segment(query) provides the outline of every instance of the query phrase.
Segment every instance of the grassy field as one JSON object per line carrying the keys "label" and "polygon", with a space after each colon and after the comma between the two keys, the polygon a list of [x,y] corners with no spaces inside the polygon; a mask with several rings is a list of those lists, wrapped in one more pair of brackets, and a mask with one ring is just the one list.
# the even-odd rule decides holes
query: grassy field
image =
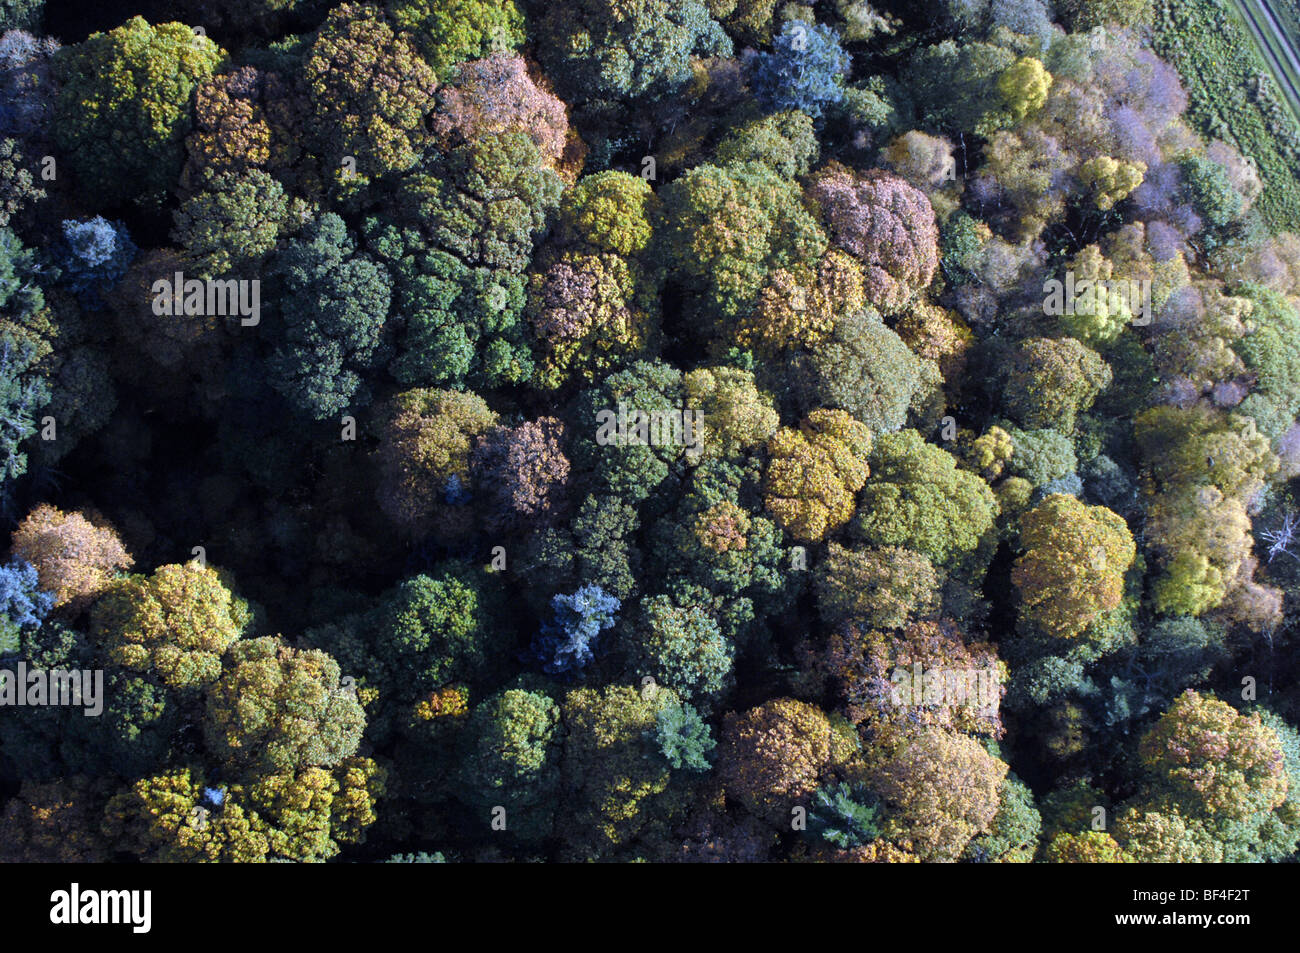
{"label": "grassy field", "polygon": [[[1300,22],[1300,13],[1295,4],[1266,0],[1279,10],[1261,10],[1262,0],[1160,0],[1153,44],[1158,53],[1177,67],[1189,94],[1189,119],[1205,135],[1233,143],[1242,153],[1255,161],[1265,187],[1257,207],[1272,230],[1300,231],[1300,76],[1300,60],[1295,60],[1296,52],[1275,35],[1289,23]],[[1284,6],[1288,17],[1278,16]]]}
{"label": "grassy field", "polygon": [[1294,4],[1284,5],[1273,0],[1229,0],[1247,28],[1294,119],[1300,122],[1300,60],[1297,56],[1295,41],[1297,36],[1294,19],[1298,15]]}

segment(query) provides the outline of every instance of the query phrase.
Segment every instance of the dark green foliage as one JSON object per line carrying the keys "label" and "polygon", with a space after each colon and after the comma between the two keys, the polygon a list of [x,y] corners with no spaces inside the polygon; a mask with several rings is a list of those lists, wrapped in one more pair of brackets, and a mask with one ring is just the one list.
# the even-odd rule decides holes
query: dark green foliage
{"label": "dark green foliage", "polygon": [[62,48],[53,61],[59,85],[54,138],[83,187],[86,200],[95,208],[113,207],[131,200],[144,205],[159,205],[175,182],[183,160],[183,143],[192,126],[191,96],[196,86],[218,68],[225,55],[212,41],[177,22],[152,25],[137,16],[108,33],[96,33],[82,43]]}
{"label": "dark green foliage", "polygon": [[634,0],[618,4],[607,0],[578,0],[567,4],[533,3],[537,15],[538,55],[566,99],[578,101],[670,96],[688,79],[689,57],[694,53],[730,55],[732,43],[701,0]]}
{"label": "dark green foliage", "polygon": [[507,830],[526,840],[549,835],[559,780],[559,765],[561,733],[559,707],[546,695],[512,688],[485,700],[473,709],[463,735],[459,773],[463,788],[460,797],[475,809],[478,822],[487,828],[491,809],[499,805],[506,809]]}
{"label": "dark green foliage", "polygon": [[461,563],[448,563],[430,574],[410,577],[385,596],[373,619],[375,655],[388,667],[389,679],[415,679],[402,695],[431,690],[456,680],[482,678],[505,647],[498,642],[497,620],[502,598],[498,582],[487,571]]}
{"label": "dark green foliage", "polygon": [[310,224],[271,259],[268,269],[278,313],[273,315],[278,341],[267,362],[271,383],[298,411],[314,419],[332,418],[364,403],[367,397],[360,375],[375,362],[390,301],[391,282],[386,272],[373,260],[357,252],[342,219],[330,212]]}
{"label": "dark green foliage", "polygon": [[398,221],[409,223],[404,229],[372,219],[365,230],[374,254],[388,265],[395,281],[394,322],[399,334],[391,371],[402,383],[414,385],[461,384],[471,375],[493,386],[527,379],[532,374],[532,361],[520,320],[525,301],[524,273],[558,203],[561,183],[530,138],[520,131],[484,136],[418,168],[398,182],[393,200]]}
{"label": "dark green foliage", "polygon": [[706,772],[712,769],[708,754],[717,746],[708,725],[691,705],[683,703],[679,705],[661,708],[657,713],[654,732],[646,734],[658,753],[662,755],[674,769],[686,769],[698,772]]}
{"label": "dark green foliage", "polygon": [[806,832],[808,837],[825,841],[843,850],[859,847],[875,839],[880,834],[879,815],[882,809],[878,798],[868,790],[843,783],[837,783],[817,788],[808,810]]}

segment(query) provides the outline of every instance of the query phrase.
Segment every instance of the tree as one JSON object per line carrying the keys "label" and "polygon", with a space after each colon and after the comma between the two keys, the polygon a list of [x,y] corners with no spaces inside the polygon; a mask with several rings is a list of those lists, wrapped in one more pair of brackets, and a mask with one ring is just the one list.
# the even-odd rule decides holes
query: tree
{"label": "tree", "polygon": [[884,804],[883,836],[905,850],[916,854],[924,861],[955,861],[974,837],[989,830],[998,811],[1000,789],[1009,767],[991,754],[975,739],[931,727],[919,731],[896,747],[875,752],[869,756],[866,780]]}
{"label": "tree", "polygon": [[998,77],[997,88],[1003,100],[1004,107],[1014,122],[1021,122],[1030,114],[1042,108],[1045,103],[1052,84],[1052,76],[1045,69],[1041,61],[1032,57],[1020,57]]}
{"label": "tree", "polygon": [[[649,426],[654,414],[679,415],[685,406],[682,373],[672,366],[657,360],[635,362],[626,369],[610,374],[600,384],[581,393],[569,418],[575,421],[573,449],[574,471],[593,474],[593,491],[609,493],[631,503],[638,503],[647,498],[672,475],[681,478],[688,462],[684,423],[680,440],[650,441]],[[608,440],[602,445],[597,436],[608,419],[601,412],[616,414],[609,430],[616,430],[620,405],[626,410],[627,434],[606,433]],[[631,419],[634,411],[644,426],[646,439],[642,440],[636,421]]]}
{"label": "tree", "polygon": [[0,567],[0,656],[9,656],[19,651],[23,629],[39,628],[44,617],[54,605],[54,599],[51,593],[39,589],[39,578],[34,566],[15,556],[7,566]]}
{"label": "tree", "polygon": [[793,806],[807,806],[823,777],[848,762],[856,751],[856,738],[811,704],[789,698],[777,698],[742,713],[730,712],[724,717],[716,768],[727,795],[755,815],[777,828],[788,826]]}
{"label": "tree", "polygon": [[180,23],[150,24],[138,15],[108,33],[95,33],[81,43],[60,49],[52,63],[58,84],[54,138],[95,207],[112,207],[131,201],[147,205],[159,205],[176,180],[184,158],[183,143],[193,126],[191,97],[199,83],[211,76],[225,59],[225,54],[215,43]]}
{"label": "tree", "polygon": [[15,796],[7,800],[0,816],[0,863],[102,863],[109,859],[98,830],[102,795],[82,778],[50,782],[24,781]]}
{"label": "tree", "polygon": [[1012,580],[1020,592],[1024,617],[1053,637],[1075,638],[1101,613],[1117,608],[1124,593],[1124,576],[1136,556],[1136,546],[1123,519],[1104,507],[1091,507],[1063,494],[1052,494],[1021,518],[1021,545],[1026,549],[1013,568]]}
{"label": "tree", "polygon": [[609,0],[580,0],[563,6],[544,5],[536,22],[538,55],[567,102],[610,101],[670,95],[689,79],[689,59],[692,54],[731,55],[731,42],[700,0],[670,3],[665,0],[633,0],[627,3],[614,3]]}
{"label": "tree", "polygon": [[533,642],[532,650],[535,657],[542,662],[544,670],[551,674],[578,674],[594,657],[594,644],[601,632],[614,626],[621,604],[620,600],[606,593],[597,585],[587,585],[570,595],[557,594],[552,598],[553,619],[543,625]]}
{"label": "tree", "polygon": [[10,30],[39,30],[42,24],[44,12],[44,0],[5,0],[0,5],[0,32],[6,32]]}
{"label": "tree", "polygon": [[523,381],[534,371],[520,320],[526,301],[525,273],[534,255],[534,242],[545,234],[563,185],[526,132],[513,127],[503,133],[486,133],[445,153],[430,149],[419,167],[396,182],[389,203],[391,222],[372,217],[364,230],[375,255],[389,266],[395,280],[395,322],[398,331],[397,354],[389,369],[406,385],[459,385],[471,377],[493,387]]}
{"label": "tree", "polygon": [[639,675],[647,675],[675,690],[684,700],[706,702],[715,699],[730,685],[734,651],[706,606],[678,601],[667,595],[658,595],[642,601],[632,638],[633,654],[638,660],[636,668]]}
{"label": "tree", "polygon": [[406,579],[383,597],[371,621],[374,651],[385,667],[381,688],[398,697],[409,697],[462,680],[475,680],[489,675],[505,647],[497,643],[503,594],[498,581],[486,569],[449,561],[424,574]]}
{"label": "tree", "polygon": [[273,256],[267,270],[274,290],[269,303],[277,313],[273,327],[278,338],[267,364],[271,383],[297,411],[318,420],[336,416],[365,399],[361,376],[376,354],[390,303],[391,283],[386,271],[367,256],[357,253],[341,217],[328,212],[304,227],[301,234]]}
{"label": "tree", "polygon": [[566,505],[566,494],[570,463],[562,448],[565,425],[555,417],[543,417],[512,428],[498,426],[477,438],[472,459],[472,470],[476,484],[484,489],[491,500],[490,524],[504,530],[514,529],[526,521],[545,524],[558,518]]}
{"label": "tree", "polygon": [[0,133],[14,136],[21,142],[45,142],[55,114],[56,83],[53,67],[54,54],[61,48],[60,43],[52,37],[39,38],[24,30],[12,29],[0,34],[0,89],[3,89],[5,104],[0,110]]}
{"label": "tree", "polygon": [[829,336],[815,346],[810,353],[798,355],[793,362],[793,387],[800,394],[800,406],[832,408],[847,411],[877,434],[898,430],[906,423],[909,410],[923,388],[923,365],[897,334],[886,326],[874,312],[865,310],[836,322]]}
{"label": "tree", "polygon": [[1178,166],[1184,180],[1186,193],[1194,208],[1211,230],[1220,231],[1233,224],[1245,211],[1245,204],[1241,194],[1235,190],[1225,168],[1222,164],[1205,157],[1190,155],[1179,161]]}
{"label": "tree", "polygon": [[545,270],[530,277],[525,315],[543,353],[537,369],[538,384],[549,389],[559,388],[574,375],[591,382],[618,365],[649,354],[658,338],[659,308],[657,281],[637,263],[614,254],[568,251],[541,255],[539,261]]}
{"label": "tree", "polygon": [[1110,23],[1139,28],[1149,25],[1154,17],[1154,5],[1151,0],[1063,0],[1058,6],[1058,11],[1071,30],[1080,32]]}
{"label": "tree", "polygon": [[1099,154],[1083,163],[1078,170],[1081,181],[1093,190],[1095,203],[1100,211],[1109,211],[1120,201],[1129,196],[1142,182],[1147,168],[1143,161],[1130,162]]}
{"label": "tree", "polygon": [[712,767],[707,755],[717,746],[709,726],[694,707],[684,701],[679,705],[662,707],[657,711],[654,730],[645,735],[673,769],[686,769],[697,772],[709,772]]}
{"label": "tree", "polygon": [[279,773],[313,767],[334,767],[357,751],[366,719],[355,693],[340,687],[339,663],[318,649],[298,650],[284,644],[279,638],[266,637],[236,642],[228,651],[222,676],[207,692],[204,731],[210,749],[234,772]]}
{"label": "tree", "polygon": [[391,16],[397,27],[412,38],[424,59],[444,81],[453,78],[457,64],[515,50],[524,43],[524,16],[515,0],[401,0],[391,8]]}
{"label": "tree", "polygon": [[1040,813],[1035,806],[1032,791],[1010,771],[1002,783],[1000,807],[987,833],[975,836],[968,844],[965,856],[978,862],[993,863],[1027,863],[1032,861],[1038,850],[1042,825]]}
{"label": "tree", "polygon": [[702,414],[702,425],[698,438],[704,457],[730,459],[752,451],[766,442],[777,430],[779,417],[768,395],[756,387],[753,372],[734,367],[718,366],[697,368],[683,376],[683,383],[687,405]]}
{"label": "tree", "polygon": [[121,278],[133,260],[138,250],[121,222],[110,223],[100,216],[85,221],[65,220],[62,224],[63,241],[56,252],[58,263],[62,270],[62,280],[81,300],[88,309],[97,310],[102,306],[101,293],[107,290]]}
{"label": "tree", "polygon": [[726,322],[745,312],[755,301],[769,271],[814,263],[825,251],[825,237],[814,218],[804,209],[797,187],[764,166],[751,164],[724,168],[710,165],[697,166],[664,188],[660,223],[655,224],[674,272],[697,295],[706,314]]}
{"label": "tree", "polygon": [[[433,108],[438,78],[403,34],[395,34],[380,9],[346,2],[330,11],[303,63],[303,78],[310,105],[310,127],[317,145],[337,182],[354,173],[361,181],[413,167],[424,144],[426,119]],[[355,169],[343,169],[344,157],[353,157]]]}
{"label": "tree", "polygon": [[1142,412],[1135,419],[1135,440],[1143,466],[1143,489],[1148,500],[1147,543],[1158,557],[1163,571],[1152,586],[1158,610],[1171,614],[1198,615],[1220,604],[1238,578],[1253,545],[1246,504],[1279,465],[1252,419],[1199,404],[1184,408],[1161,405]]}
{"label": "tree", "polygon": [[281,183],[301,184],[307,107],[305,97],[283,74],[246,65],[214,76],[198,85],[195,95],[195,126],[186,143],[188,158],[180,180],[181,189],[192,189],[202,184],[208,176],[260,169],[276,176]]}
{"label": "tree", "polygon": [[77,512],[66,514],[49,504],[41,504],[31,510],[15,529],[11,541],[13,555],[32,564],[39,575],[42,587],[52,594],[54,607],[66,606],[70,611],[79,612],[87,607],[112,584],[117,573],[131,568],[133,561],[114,529],[102,520],[94,521]]}
{"label": "tree", "polygon": [[510,688],[481,701],[470,714],[461,742],[457,772],[463,786],[461,797],[487,820],[492,809],[499,805],[506,809],[507,829],[519,837],[530,840],[550,835],[560,780],[562,730],[559,707],[547,694]]}
{"label": "tree", "polygon": [[1000,114],[1003,101],[997,87],[1000,77],[1016,60],[1016,53],[995,43],[949,41],[918,49],[904,68],[903,83],[914,99],[925,129],[954,133],[971,130],[985,136],[1005,123],[1009,117]]}
{"label": "tree", "polygon": [[843,97],[843,78],[849,71],[851,59],[841,46],[836,31],[823,24],[813,24],[800,20],[789,20],[773,40],[771,52],[761,52],[753,59],[751,87],[761,106],[769,111],[799,110],[815,118],[821,117],[824,105],[839,103]]}
{"label": "tree", "polygon": [[[1012,445],[1009,457],[1005,462],[1005,469],[1011,474],[1025,479],[1035,488],[1045,487],[1069,478],[1078,468],[1078,459],[1069,437],[1057,430],[1051,429],[1021,430],[1008,424],[1006,429],[992,427],[986,437],[992,436],[997,443],[997,452],[1002,452],[1002,437]],[[987,447],[976,448],[977,454],[992,449]]]}
{"label": "tree", "polygon": [[12,220],[22,215],[30,204],[46,198],[45,190],[36,185],[24,154],[13,139],[3,138],[0,142],[0,227],[7,227]]}
{"label": "tree", "polygon": [[226,579],[217,570],[192,562],[159,566],[151,576],[131,576],[113,585],[97,602],[92,613],[92,635],[114,663],[130,671],[154,675],[171,689],[190,691],[212,684],[222,675],[222,655],[240,637],[252,618],[248,603],[233,594]]}
{"label": "tree", "polygon": [[861,175],[833,162],[816,175],[808,189],[809,198],[822,209],[832,243],[860,260],[865,272],[867,300],[884,314],[897,313],[930,284],[938,265],[938,233],[933,210],[926,196],[902,179],[878,169]]}
{"label": "tree", "polygon": [[51,399],[48,364],[44,359],[53,351],[50,340],[57,332],[36,277],[40,270],[33,251],[27,250],[9,228],[0,228],[0,409],[3,413],[0,423],[0,502],[9,507],[12,482],[27,471],[27,455],[21,448],[24,441],[36,432],[35,416]]}
{"label": "tree", "polygon": [[[439,90],[437,110],[431,118],[434,138],[445,147],[472,142],[483,134],[498,134],[513,128],[526,133],[550,166],[557,167],[565,156],[570,137],[567,110],[564,102],[536,83],[529,74],[523,57],[495,51],[489,56],[462,63],[455,69],[452,83]],[[506,6],[513,7],[513,0],[506,0]]]}
{"label": "tree", "polygon": [[881,159],[889,169],[929,196],[933,203],[933,193],[944,188],[956,178],[954,147],[947,139],[914,129],[892,139],[882,153]]}
{"label": "tree", "polygon": [[672,770],[663,757],[652,757],[644,735],[657,727],[658,712],[680,706],[680,699],[669,689],[660,687],[647,692],[626,685],[612,685],[601,688],[573,688],[562,701],[562,717],[566,735],[561,765],[562,779],[561,816],[556,830],[567,845],[566,856],[586,858],[597,856],[628,842],[653,823],[665,823],[683,805],[672,797]]}
{"label": "tree", "polygon": [[925,556],[899,547],[888,547],[859,550],[845,548],[833,542],[828,545],[826,559],[818,566],[814,583],[819,611],[824,621],[832,623],[848,620],[861,620],[873,628],[894,628],[902,626],[913,615],[924,617],[938,609],[938,577],[932,564]]}
{"label": "tree", "polygon": [[808,811],[806,834],[811,838],[826,841],[843,850],[860,847],[876,839],[881,832],[878,823],[879,805],[874,793],[842,782],[837,782],[817,788]]}
{"label": "tree", "polygon": [[280,183],[260,169],[251,169],[244,173],[216,173],[176,211],[172,238],[186,250],[195,262],[194,274],[209,278],[230,273],[238,269],[255,267],[274,249],[278,235],[287,223],[288,204]]}
{"label": "tree", "polygon": [[807,174],[818,157],[820,148],[814,129],[813,119],[807,112],[791,109],[776,112],[749,120],[731,129],[718,144],[715,154],[715,163],[722,167],[737,166],[749,163],[759,163],[768,167],[781,178],[790,179]]}
{"label": "tree", "polygon": [[1087,831],[1077,834],[1064,832],[1056,835],[1047,845],[1044,852],[1044,861],[1051,863],[1127,863],[1132,861],[1110,834],[1103,831]]}
{"label": "tree", "polygon": [[874,475],[863,490],[853,527],[855,534],[874,546],[900,546],[927,556],[936,566],[947,565],[975,552],[990,531],[999,508],[993,493],[980,477],[957,468],[955,458],[941,449],[925,442],[915,430],[904,430],[878,437],[870,462]]}
{"label": "tree", "polygon": [[1066,434],[1073,432],[1077,415],[1090,407],[1098,394],[1110,384],[1112,376],[1109,366],[1093,351],[1073,338],[1030,338],[1020,343],[1012,357],[1003,402],[1009,414],[1027,428],[1055,428]]}
{"label": "tree", "polygon": [[1252,414],[1260,431],[1276,441],[1281,435],[1279,426],[1269,426],[1274,418],[1288,426],[1300,410],[1300,355],[1296,335],[1300,333],[1300,312],[1278,292],[1252,285],[1247,290],[1255,306],[1250,317],[1250,333],[1235,342],[1232,346],[1242,358],[1248,369],[1256,375],[1255,390],[1248,400],[1254,402]]}
{"label": "tree", "polygon": [[848,719],[884,741],[921,725],[997,739],[1004,733],[999,712],[1008,672],[993,646],[985,642],[965,641],[960,627],[950,620],[912,622],[897,632],[870,630],[854,622],[837,627],[812,659],[812,671],[827,684]]}
{"label": "tree", "polygon": [[405,535],[419,538],[444,526],[458,508],[452,494],[472,496],[471,459],[476,439],[497,424],[497,415],[474,393],[415,388],[395,395],[386,407],[377,452],[381,477],[377,492],[380,507]]}
{"label": "tree", "polygon": [[575,372],[592,381],[615,365],[650,352],[658,346],[660,268],[648,260],[652,231],[651,218],[657,203],[646,180],[613,170],[585,177],[563,195],[554,241],[537,259],[530,282],[527,315],[544,353],[538,369],[539,384],[553,389]]}
{"label": "tree", "polygon": [[853,512],[855,494],[863,487],[869,472],[867,462],[872,443],[870,430],[842,410],[814,410],[796,428],[781,428],[770,440],[768,446],[769,459],[764,488],[764,505],[791,536],[803,542],[818,542],[831,532],[847,523]]}
{"label": "tree", "polygon": [[799,348],[815,347],[828,339],[838,321],[853,321],[852,316],[861,312],[866,301],[862,269],[851,257],[839,251],[831,251],[816,266],[798,265],[773,270],[762,283],[756,307],[739,315],[739,320],[727,328],[727,336],[719,344],[734,340],[735,344],[767,360]]}
{"label": "tree", "polygon": [[369,759],[352,758],[330,771],[313,767],[297,773],[264,776],[250,782],[225,786],[196,767],[182,767],[138,780],[111,797],[105,810],[104,835],[118,848],[148,862],[264,862],[270,860],[319,863],[337,854],[343,843],[359,843],[374,820],[373,804],[386,790],[386,772]]}
{"label": "tree", "polygon": [[1214,833],[1195,821],[1186,819],[1177,811],[1144,810],[1134,807],[1124,811],[1115,819],[1114,836],[1123,853],[1137,863],[1222,863],[1225,858],[1224,846]]}
{"label": "tree", "polygon": [[1277,733],[1262,722],[1259,714],[1242,715],[1221,700],[1187,689],[1141,739],[1139,754],[1148,778],[1149,796],[1190,818],[1201,818],[1211,822],[1247,820],[1257,814],[1271,812],[1284,802],[1288,788],[1283,754]]}

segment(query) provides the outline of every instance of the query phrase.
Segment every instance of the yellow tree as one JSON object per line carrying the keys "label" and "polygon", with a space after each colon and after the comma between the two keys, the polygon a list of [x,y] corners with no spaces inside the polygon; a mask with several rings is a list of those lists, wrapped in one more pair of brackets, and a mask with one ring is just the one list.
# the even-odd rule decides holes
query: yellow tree
{"label": "yellow tree", "polygon": [[1073,497],[1054,493],[1021,518],[1021,540],[1025,551],[1013,567],[1012,580],[1021,593],[1023,616],[1052,637],[1077,637],[1098,614],[1118,607],[1123,594],[1124,576],[1136,556],[1136,547],[1124,519],[1104,507],[1085,505]]}
{"label": "yellow tree", "polygon": [[867,427],[842,411],[821,409],[811,412],[796,428],[781,428],[768,443],[770,458],[766,476],[765,504],[785,530],[801,542],[819,542],[830,532],[847,523],[853,514],[856,493],[862,488],[869,473],[867,460],[871,447],[871,434]]}

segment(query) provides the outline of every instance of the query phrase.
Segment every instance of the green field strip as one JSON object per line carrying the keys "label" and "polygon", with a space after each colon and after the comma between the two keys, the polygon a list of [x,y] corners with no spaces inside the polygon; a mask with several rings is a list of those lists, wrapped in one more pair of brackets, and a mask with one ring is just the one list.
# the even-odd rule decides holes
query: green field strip
{"label": "green field strip", "polygon": [[1228,0],[1241,19],[1259,51],[1262,64],[1273,78],[1285,104],[1295,120],[1300,124],[1300,59],[1287,39],[1281,23],[1270,9],[1267,0]]}

